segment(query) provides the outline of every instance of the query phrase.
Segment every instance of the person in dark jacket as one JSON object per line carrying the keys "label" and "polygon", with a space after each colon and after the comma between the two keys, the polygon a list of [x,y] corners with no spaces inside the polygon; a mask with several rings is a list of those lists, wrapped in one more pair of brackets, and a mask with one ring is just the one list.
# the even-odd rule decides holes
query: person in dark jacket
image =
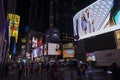
{"label": "person in dark jacket", "polygon": [[23,69],[24,71],[24,67],[22,62],[20,62],[17,67],[18,71],[18,80],[21,80]]}
{"label": "person in dark jacket", "polygon": [[118,63],[113,62],[111,66],[112,74],[112,76],[113,80],[120,80],[120,75],[119,77],[120,73],[120,70],[117,64]]}

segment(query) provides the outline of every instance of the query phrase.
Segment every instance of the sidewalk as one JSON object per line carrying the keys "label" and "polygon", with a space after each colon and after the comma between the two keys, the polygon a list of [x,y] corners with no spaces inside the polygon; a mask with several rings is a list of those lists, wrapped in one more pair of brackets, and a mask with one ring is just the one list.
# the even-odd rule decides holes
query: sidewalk
{"label": "sidewalk", "polygon": [[[111,76],[107,74],[104,70],[100,69],[92,69],[88,68],[86,71],[85,75],[82,75],[81,79],[84,80],[111,80],[110,77]],[[64,72],[64,80],[77,80],[78,75],[77,77],[77,71],[76,70],[68,69],[69,70],[65,69]]]}
{"label": "sidewalk", "polygon": [[111,75],[108,75],[107,72],[103,71],[105,70],[99,69],[92,69],[88,68],[86,71],[86,73],[82,80],[111,80],[110,77],[111,79]]}
{"label": "sidewalk", "polygon": [[[81,79],[82,78],[81,80],[112,80],[110,79],[110,75],[109,75],[105,72],[103,71],[105,70],[99,69],[92,69],[88,68],[86,71],[85,75],[82,75]],[[61,76],[55,80],[77,80],[77,70],[75,69],[63,68],[59,69],[62,70],[60,72]],[[33,73],[35,74],[31,74],[30,73],[29,78],[28,80],[50,80],[48,76],[49,75],[46,75],[42,76],[41,73]],[[10,72],[10,73],[7,78],[4,79],[0,79],[1,80],[17,80],[18,76],[16,72]],[[25,80],[23,76],[21,80]]]}

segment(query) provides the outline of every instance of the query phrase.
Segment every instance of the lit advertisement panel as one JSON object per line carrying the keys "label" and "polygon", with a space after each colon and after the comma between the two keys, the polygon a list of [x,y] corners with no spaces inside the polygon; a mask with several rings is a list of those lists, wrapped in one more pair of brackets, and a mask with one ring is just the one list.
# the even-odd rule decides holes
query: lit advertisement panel
{"label": "lit advertisement panel", "polygon": [[29,41],[30,45],[33,49],[39,47],[43,45],[43,39],[42,35],[44,35],[40,32],[35,31],[31,31],[29,35]]}
{"label": "lit advertisement panel", "polygon": [[115,32],[116,41],[117,47],[117,49],[120,49],[120,30],[119,30]]}
{"label": "lit advertisement panel", "polygon": [[117,24],[115,24],[113,19],[115,11],[113,10],[115,6],[116,7],[117,2],[114,2],[117,0],[99,0],[95,2],[82,10],[75,14],[75,16],[73,18],[74,34],[74,36],[78,35],[79,37],[79,39],[77,40],[83,39],[97,35],[98,35],[109,32],[114,31],[120,29],[120,24],[115,25]]}
{"label": "lit advertisement panel", "polygon": [[38,40],[37,45],[38,47],[42,45],[43,43],[43,37],[39,37]]}
{"label": "lit advertisement panel", "polygon": [[90,52],[92,53],[86,53],[87,61],[96,61],[95,55],[94,52]]}
{"label": "lit advertisement panel", "polygon": [[114,17],[114,20],[116,25],[119,24],[120,24],[120,10],[119,10]]}
{"label": "lit advertisement panel", "polygon": [[7,17],[7,18],[9,21],[9,36],[14,37],[15,37],[17,43],[18,37],[19,28],[20,20],[20,16],[18,15],[9,13]]}
{"label": "lit advertisement panel", "polygon": [[38,56],[44,55],[43,54],[43,45],[41,45],[38,49]]}
{"label": "lit advertisement panel", "polygon": [[63,50],[63,57],[65,58],[69,58],[74,57],[74,50],[72,49],[65,49],[67,50]]}
{"label": "lit advertisement panel", "polygon": [[33,53],[32,51],[33,54],[33,57],[38,57],[42,55],[43,55],[43,46],[41,46],[35,49],[33,49]]}
{"label": "lit advertisement panel", "polygon": [[32,48],[36,48],[37,46],[38,39],[37,38],[33,36],[32,39]]}
{"label": "lit advertisement panel", "polygon": [[48,48],[47,44],[44,44],[44,55],[48,55]]}
{"label": "lit advertisement panel", "polygon": [[48,43],[48,55],[61,55],[60,44],[54,43]]}
{"label": "lit advertisement panel", "polygon": [[32,48],[36,48],[42,46],[43,42],[43,38],[42,37],[38,37],[34,36],[32,38]]}
{"label": "lit advertisement panel", "polygon": [[74,57],[75,52],[73,48],[73,44],[71,43],[67,43],[69,44],[64,44],[63,47],[63,58],[70,58]]}

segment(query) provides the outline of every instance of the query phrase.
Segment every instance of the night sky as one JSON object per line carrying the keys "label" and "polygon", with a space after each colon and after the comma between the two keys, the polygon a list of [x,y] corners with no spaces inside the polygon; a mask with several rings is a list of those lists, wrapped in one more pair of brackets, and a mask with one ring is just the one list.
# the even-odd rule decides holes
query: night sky
{"label": "night sky", "polygon": [[24,31],[25,26],[29,26],[28,25],[29,18],[28,20],[29,14],[29,1],[31,0],[24,0],[20,1],[22,0],[17,0],[16,10],[16,14],[20,15],[20,28],[19,29],[20,33]]}

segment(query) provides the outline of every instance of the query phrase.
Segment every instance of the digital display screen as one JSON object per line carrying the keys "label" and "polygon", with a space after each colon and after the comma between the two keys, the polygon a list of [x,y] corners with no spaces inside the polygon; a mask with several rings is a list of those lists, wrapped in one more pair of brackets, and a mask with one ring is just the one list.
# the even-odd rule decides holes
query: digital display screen
{"label": "digital display screen", "polygon": [[33,49],[37,48],[43,45],[43,33],[42,32],[32,31],[29,33],[29,46]]}
{"label": "digital display screen", "polygon": [[35,37],[33,37],[32,40],[32,48],[36,48],[37,46],[38,39]]}
{"label": "digital display screen", "polygon": [[68,44],[63,44],[63,58],[69,58],[74,57],[75,52],[73,47],[73,43],[66,43]]}
{"label": "digital display screen", "polygon": [[[78,36],[79,37],[78,40],[87,38],[98,35],[109,32],[114,31],[120,29],[120,25],[116,25],[115,24],[113,18],[114,15],[113,15],[115,12],[116,11],[112,9],[115,9],[114,6],[115,8],[117,3],[118,2],[114,3],[115,0],[97,0],[97,1],[93,3],[87,7],[77,12],[73,18],[74,35],[74,36]],[[119,13],[115,16],[115,20],[117,24],[119,23],[119,14],[120,12],[117,12]]]}
{"label": "digital display screen", "polygon": [[61,55],[61,53],[60,44],[54,43],[48,43],[48,55]]}
{"label": "digital display screen", "polygon": [[114,20],[116,25],[119,24],[120,24],[120,9],[114,17]]}
{"label": "digital display screen", "polygon": [[67,50],[63,50],[63,57],[66,58],[74,57],[74,50],[72,49],[65,49]]}
{"label": "digital display screen", "polygon": [[94,53],[94,52],[90,53],[86,53],[87,61],[96,61],[96,59]]}
{"label": "digital display screen", "polygon": [[35,49],[33,49],[33,53],[32,51],[33,54],[33,57],[38,57],[42,55],[43,55],[43,46],[41,46]]}

